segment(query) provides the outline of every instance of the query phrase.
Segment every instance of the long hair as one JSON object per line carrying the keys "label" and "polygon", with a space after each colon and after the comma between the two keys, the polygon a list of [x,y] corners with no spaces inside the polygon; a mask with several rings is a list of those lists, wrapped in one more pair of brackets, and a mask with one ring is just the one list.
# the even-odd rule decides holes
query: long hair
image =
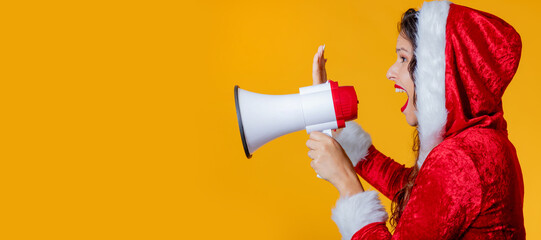
{"label": "long hair", "polygon": [[[417,163],[415,164],[408,178],[406,183],[401,190],[398,191],[393,198],[391,206],[391,213],[390,223],[393,227],[395,229],[409,200],[412,189],[419,170]],[[413,56],[408,66],[408,70],[413,81],[415,83],[414,73],[416,66],[416,59],[415,55],[417,32],[417,11],[410,8],[404,13],[400,22],[398,25],[398,32],[409,41],[411,42],[413,49]],[[413,145],[412,150],[414,152],[416,163],[419,156],[419,152],[420,142],[417,128],[415,128],[413,140]],[[414,93],[413,99],[413,103],[416,104],[416,96]]]}

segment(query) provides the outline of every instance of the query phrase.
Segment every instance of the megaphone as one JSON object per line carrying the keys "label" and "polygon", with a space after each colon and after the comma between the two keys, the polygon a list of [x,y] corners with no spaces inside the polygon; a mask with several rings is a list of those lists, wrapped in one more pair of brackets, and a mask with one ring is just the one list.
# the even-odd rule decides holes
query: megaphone
{"label": "megaphone", "polygon": [[352,86],[338,86],[337,82],[327,80],[327,83],[300,88],[298,94],[280,95],[269,95],[256,93],[240,89],[238,85],[234,87],[236,110],[241,138],[246,157],[250,158],[256,150],[268,142],[283,135],[305,129],[309,133],[316,131],[321,131],[330,135],[332,129],[343,128],[346,121],[357,119],[357,106],[358,102],[355,90]]}

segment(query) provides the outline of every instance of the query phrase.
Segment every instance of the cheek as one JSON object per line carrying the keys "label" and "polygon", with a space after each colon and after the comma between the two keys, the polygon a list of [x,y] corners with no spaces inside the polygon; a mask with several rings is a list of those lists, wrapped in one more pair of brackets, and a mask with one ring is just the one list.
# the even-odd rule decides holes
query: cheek
{"label": "cheek", "polygon": [[407,82],[411,81],[411,77],[407,67],[407,64],[403,64],[405,65],[400,68],[400,76],[404,83],[407,84]]}
{"label": "cheek", "polygon": [[410,82],[406,83],[406,89],[409,95],[412,97],[415,95],[415,90],[413,82]]}
{"label": "cheek", "polygon": [[407,92],[411,94],[411,96],[413,96],[414,90],[414,84],[410,74],[409,71],[406,70],[402,75],[401,77],[402,81],[405,86],[404,87],[406,88]]}

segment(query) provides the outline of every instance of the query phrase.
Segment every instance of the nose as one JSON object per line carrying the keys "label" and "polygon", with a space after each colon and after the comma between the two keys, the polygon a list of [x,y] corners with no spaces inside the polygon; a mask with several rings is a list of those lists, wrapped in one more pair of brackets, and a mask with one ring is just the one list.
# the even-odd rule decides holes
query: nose
{"label": "nose", "polygon": [[388,70],[387,75],[386,73],[386,78],[392,81],[395,81],[397,75],[396,71],[396,67],[394,66],[397,64],[393,64]]}

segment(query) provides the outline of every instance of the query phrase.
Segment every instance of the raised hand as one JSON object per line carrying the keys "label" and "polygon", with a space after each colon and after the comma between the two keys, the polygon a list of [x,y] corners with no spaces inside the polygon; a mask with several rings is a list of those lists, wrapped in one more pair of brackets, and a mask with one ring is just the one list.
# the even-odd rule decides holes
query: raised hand
{"label": "raised hand", "polygon": [[321,45],[320,47],[319,45],[318,51],[315,55],[313,61],[313,85],[321,84],[326,82],[327,80],[327,76],[325,66],[327,59],[324,58],[324,55],[325,45]]}

